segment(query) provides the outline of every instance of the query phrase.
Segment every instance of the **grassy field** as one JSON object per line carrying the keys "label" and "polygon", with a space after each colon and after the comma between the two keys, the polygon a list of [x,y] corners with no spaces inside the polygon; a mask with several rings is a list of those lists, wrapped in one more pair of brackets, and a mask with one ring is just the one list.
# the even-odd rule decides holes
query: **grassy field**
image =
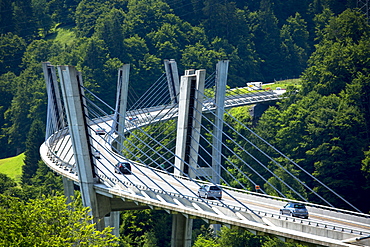
{"label": "grassy field", "polygon": [[[263,84],[262,87],[263,90],[276,90],[276,88],[285,89],[289,86],[291,85],[297,87],[298,89],[301,85],[301,79],[287,79],[289,80],[276,81],[275,83]],[[251,88],[248,88],[247,86],[245,87],[236,88],[232,90],[227,92],[227,96],[235,95],[236,94],[240,94],[253,93],[260,92],[257,90],[248,90]]]}
{"label": "grassy field", "polygon": [[0,159],[0,173],[2,173],[13,179],[19,184],[21,181],[22,167],[24,163],[23,162],[24,157],[25,157],[23,153],[17,156],[3,159]]}
{"label": "grassy field", "polygon": [[46,39],[53,40],[60,42],[60,43],[69,45],[75,41],[76,37],[75,33],[72,31],[73,27],[74,26],[68,25],[70,26],[60,26],[55,28],[55,32],[47,36]]}

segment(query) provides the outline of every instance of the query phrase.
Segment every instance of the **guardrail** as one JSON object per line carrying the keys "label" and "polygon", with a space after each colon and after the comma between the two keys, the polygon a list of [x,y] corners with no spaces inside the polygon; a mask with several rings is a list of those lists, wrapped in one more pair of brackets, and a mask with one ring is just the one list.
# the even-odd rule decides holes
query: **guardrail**
{"label": "guardrail", "polygon": [[[127,188],[136,188],[143,191],[151,191],[158,194],[167,195],[177,198],[182,198],[191,201],[204,203],[211,207],[214,206],[227,208],[234,212],[247,212],[249,209],[243,207],[231,205],[226,205],[218,201],[206,200],[198,197],[190,196],[172,192],[167,192],[162,190],[151,188],[144,186],[130,183],[132,182],[122,181],[115,176],[108,176],[103,173],[97,173],[102,182],[112,187],[118,184],[122,184]],[[297,219],[292,217],[275,214],[257,210],[249,210],[261,216],[275,218],[281,220],[286,220],[316,227],[351,233],[359,235],[370,235],[370,232],[369,232],[347,228],[336,225],[332,225],[310,220]],[[57,155],[57,150],[52,150],[53,143],[57,142],[61,138],[69,134],[68,128],[64,128],[50,136],[46,142],[48,150],[47,157],[57,166],[61,167],[65,171],[71,174],[77,175],[75,164],[70,164],[62,160],[63,159]],[[340,213],[369,219],[370,215],[321,205],[310,203],[305,203],[306,205],[311,207]],[[286,202],[295,200],[287,199],[249,191],[234,188],[226,186],[220,186],[225,190],[252,195],[267,199]],[[159,169],[151,168],[157,172],[165,174],[170,174]],[[104,122],[104,119],[103,118],[94,119],[94,122]],[[184,176],[177,176],[175,177],[190,181],[190,179]],[[199,180],[195,180],[200,184],[203,184],[207,182]],[[144,167],[142,164],[135,162],[135,164]],[[107,116],[105,119],[112,119]]]}

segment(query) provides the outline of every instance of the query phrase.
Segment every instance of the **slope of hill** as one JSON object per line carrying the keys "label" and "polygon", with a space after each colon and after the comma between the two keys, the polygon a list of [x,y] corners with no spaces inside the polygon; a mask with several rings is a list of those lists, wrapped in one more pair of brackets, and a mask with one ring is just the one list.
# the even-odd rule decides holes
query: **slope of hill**
{"label": "slope of hill", "polygon": [[0,159],[0,173],[2,173],[6,175],[14,180],[19,184],[21,180],[23,162],[25,155],[24,157],[24,153],[21,154],[17,156],[3,159]]}

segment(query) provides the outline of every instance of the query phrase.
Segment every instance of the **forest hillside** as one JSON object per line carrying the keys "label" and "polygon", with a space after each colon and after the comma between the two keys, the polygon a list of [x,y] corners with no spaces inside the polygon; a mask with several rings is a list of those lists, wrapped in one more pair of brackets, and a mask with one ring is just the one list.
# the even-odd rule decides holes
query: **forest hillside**
{"label": "forest hillside", "polygon": [[[21,194],[24,199],[61,189],[60,178],[54,176],[40,160],[38,147],[44,140],[47,98],[41,63],[47,61],[55,65],[64,64],[76,66],[82,72],[85,86],[113,107],[115,97],[117,69],[126,63],[131,63],[130,86],[140,96],[164,72],[163,59],[173,59],[177,61],[180,73],[186,69],[206,69],[208,73],[214,72],[217,61],[224,59],[230,60],[228,83],[229,87],[240,87],[251,81],[271,82],[282,79],[301,78],[302,85],[298,88],[287,88],[291,96],[267,110],[253,127],[254,131],[284,153],[314,176],[318,178],[365,213],[370,211],[370,131],[370,25],[364,14],[356,8],[356,0],[204,0],[14,0],[0,0],[0,146],[0,158],[12,157],[24,152],[25,156],[21,182],[24,190]],[[336,200],[323,192],[329,201],[339,207],[347,207]],[[245,111],[239,117],[253,126]],[[304,180],[305,176],[287,165],[287,168]],[[314,189],[320,193],[322,188],[318,186]],[[10,194],[19,192],[17,187]],[[279,183],[271,178],[271,184]],[[244,111],[236,108],[236,113]]]}

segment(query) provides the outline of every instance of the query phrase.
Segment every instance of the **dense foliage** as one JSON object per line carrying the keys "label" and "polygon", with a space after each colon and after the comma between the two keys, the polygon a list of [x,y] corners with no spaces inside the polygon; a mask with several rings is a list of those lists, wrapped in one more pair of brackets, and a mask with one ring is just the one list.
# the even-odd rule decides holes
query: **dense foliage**
{"label": "dense foliage", "polygon": [[[370,211],[368,197],[370,186],[370,83],[370,31],[368,23],[356,8],[356,0],[263,0],[235,1],[205,0],[201,1],[143,0],[0,0],[0,132],[1,158],[25,152],[26,156],[22,177],[22,189],[6,177],[0,176],[1,194],[19,198],[23,200],[34,199],[44,194],[52,194],[61,189],[61,178],[56,176],[39,160],[38,147],[43,142],[47,99],[41,63],[49,60],[52,64],[64,64],[73,65],[83,72],[84,85],[113,107],[115,95],[117,69],[125,63],[131,63],[130,86],[139,96],[163,73],[163,59],[177,59],[180,73],[185,69],[205,69],[212,73],[217,60],[230,59],[228,86],[244,86],[247,81],[268,81],[302,76],[303,84],[298,93],[292,88],[290,97],[274,107],[269,108],[254,127],[246,109],[235,109],[231,113],[242,121],[304,168],[365,212]],[[136,225],[137,216],[149,222],[154,218],[160,222],[167,222],[169,217],[146,211],[139,213],[127,213],[122,218],[124,222],[121,231],[125,233],[124,247],[137,242],[145,246],[165,246],[165,233],[158,225]],[[195,246],[228,246],[227,234],[235,236],[225,228],[220,239],[214,239],[203,233],[196,241]],[[31,205],[12,199],[7,207],[25,207],[31,210]],[[274,239],[259,246],[283,246]],[[292,167],[285,168],[305,180],[304,176]],[[303,193],[307,193],[301,186],[291,183],[294,188]],[[337,206],[343,206],[333,198],[328,195],[328,200]],[[268,181],[284,189],[280,183],[272,178]],[[239,234],[258,243],[259,238]],[[320,186],[313,185],[316,191],[325,193]],[[242,128],[236,123],[230,123],[242,132]],[[32,201],[40,206],[41,201]],[[67,33],[66,39],[60,36]],[[275,173],[282,173],[278,168]]]}
{"label": "dense foliage", "polygon": [[66,204],[66,200],[64,196],[55,196],[47,198],[32,200],[26,203],[16,198],[0,195],[0,244],[3,246],[97,246],[118,246],[118,240],[110,233],[111,229],[107,228],[100,232],[96,230],[91,222],[93,217],[88,215],[88,208],[84,208],[75,203]]}
{"label": "dense foliage", "polygon": [[[40,63],[46,61],[56,64],[66,64],[73,65],[83,72],[85,85],[112,106],[114,100],[116,70],[124,63],[131,63],[130,83],[139,95],[148,88],[163,71],[163,59],[174,59],[178,61],[180,71],[191,68],[201,68],[213,71],[216,62],[221,59],[230,59],[229,86],[244,86],[247,81],[271,81],[275,79],[298,77],[306,67],[308,58],[314,49],[314,45],[317,41],[315,32],[320,33],[330,17],[356,5],[356,0],[338,1],[328,1],[306,0],[297,2],[273,0],[231,1],[206,0],[202,1],[142,0],[65,0],[61,1],[47,0],[0,0],[0,88],[2,96],[0,100],[0,142],[5,148],[0,151],[0,157],[12,156],[26,149],[26,139],[22,136],[30,131],[32,122],[37,120],[45,122],[45,88]],[[68,32],[67,38],[60,38],[63,32]]]}
{"label": "dense foliage", "polygon": [[249,232],[242,229],[231,229],[226,227],[222,227],[218,237],[214,237],[208,234],[200,234],[194,243],[193,247],[276,247],[302,247],[305,246],[300,244],[294,243],[284,242],[276,238],[255,235]]}

